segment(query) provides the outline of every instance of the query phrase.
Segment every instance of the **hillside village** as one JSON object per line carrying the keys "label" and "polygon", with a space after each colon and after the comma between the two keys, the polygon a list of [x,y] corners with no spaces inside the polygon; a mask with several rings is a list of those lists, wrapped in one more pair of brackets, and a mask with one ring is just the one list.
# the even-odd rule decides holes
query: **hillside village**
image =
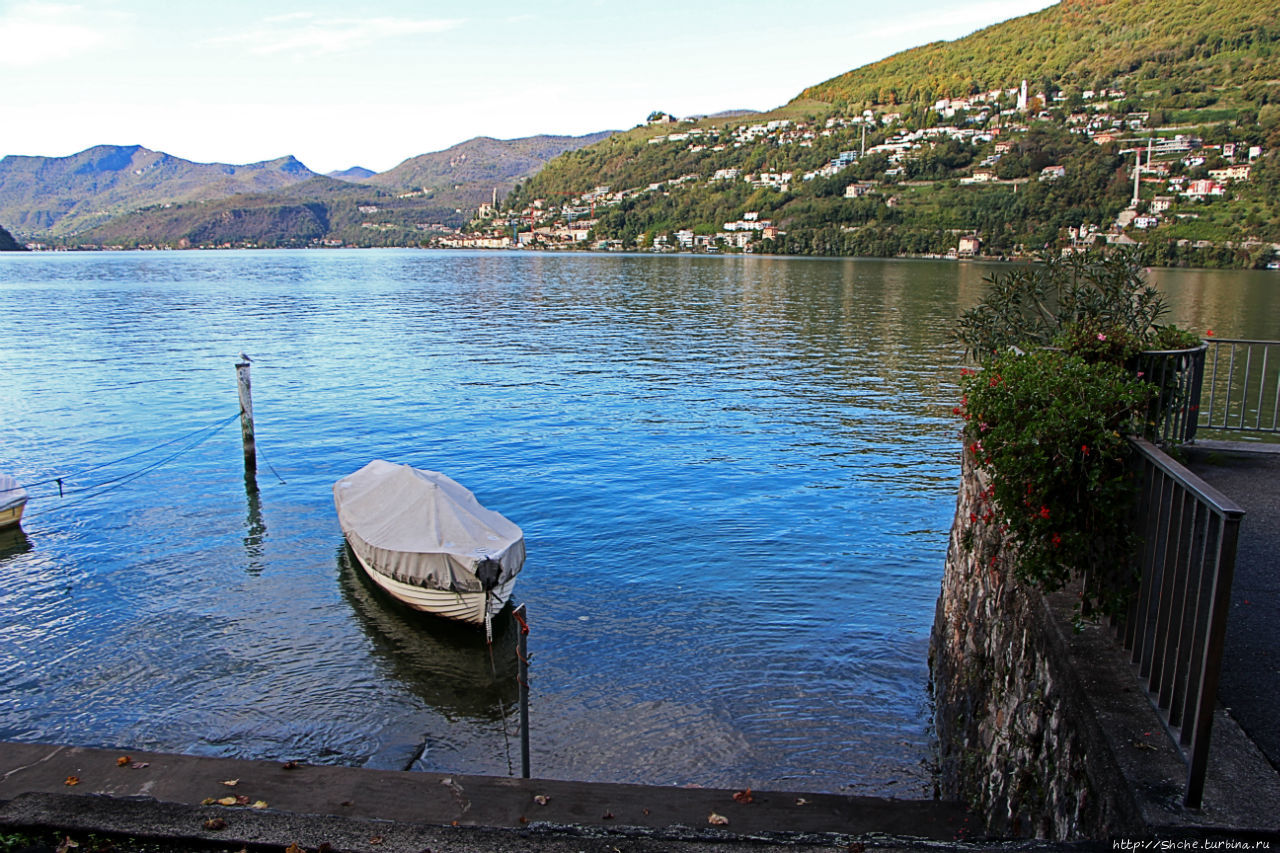
{"label": "hillside village", "polygon": [[[1133,244],[1164,228],[1176,246],[1196,250],[1224,247],[1209,237],[1196,238],[1194,225],[1219,200],[1237,195],[1251,180],[1256,164],[1273,160],[1260,144],[1226,126],[1213,128],[1213,140],[1193,128],[1159,125],[1120,87],[1029,92],[1026,80],[1020,87],[938,100],[927,110],[865,109],[861,114],[714,124],[656,113],[637,131],[646,149],[633,158],[695,165],[693,169],[635,186],[600,185],[560,197],[523,198],[518,188],[508,205],[483,205],[466,232],[437,239],[436,246],[463,248],[513,248],[730,252],[784,251],[789,223],[775,214],[823,183],[826,196],[836,182],[839,200],[849,206],[870,203],[887,210],[909,203],[937,185],[972,193],[1014,193],[1030,182],[1071,182],[1073,166],[1064,162],[1034,162],[1043,152],[1027,150],[1030,137],[1067,134],[1109,152],[1128,191],[1104,220],[1064,222],[1047,241],[1068,252],[1098,243]],[[715,221],[679,221],[631,235],[621,232],[611,211],[690,193],[717,194],[735,184],[755,202]],[[946,229],[945,246],[936,241],[915,254],[946,257],[1005,256],[1034,252],[1042,246],[1003,242],[976,226]],[[1255,253],[1263,265],[1275,266],[1280,244],[1261,237],[1225,247]],[[819,150],[833,153],[817,166],[799,168]],[[763,169],[720,165],[732,160],[762,162]],[[840,230],[855,233],[862,225],[848,222]]]}

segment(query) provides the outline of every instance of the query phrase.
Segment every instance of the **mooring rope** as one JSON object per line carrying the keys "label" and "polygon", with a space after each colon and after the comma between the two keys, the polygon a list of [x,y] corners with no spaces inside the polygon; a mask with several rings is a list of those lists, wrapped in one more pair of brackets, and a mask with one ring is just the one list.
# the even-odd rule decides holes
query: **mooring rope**
{"label": "mooring rope", "polygon": [[[230,417],[187,434],[114,461],[86,469],[73,476],[102,469],[110,465],[129,460],[183,440],[187,443],[168,455],[139,469],[70,490],[72,494],[82,495],[76,499],[40,512],[26,514],[28,518],[43,515],[53,510],[77,505],[146,475],[198,446],[240,416],[238,412]],[[41,485],[55,482],[59,484],[60,497],[66,494],[62,484],[71,477],[64,476],[50,479],[31,485]]]}

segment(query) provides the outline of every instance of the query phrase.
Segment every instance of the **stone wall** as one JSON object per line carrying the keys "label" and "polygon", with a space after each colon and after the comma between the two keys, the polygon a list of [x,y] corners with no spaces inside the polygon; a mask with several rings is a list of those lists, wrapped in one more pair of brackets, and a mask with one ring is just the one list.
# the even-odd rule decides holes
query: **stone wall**
{"label": "stone wall", "polygon": [[962,800],[986,820],[989,833],[1054,839],[1097,838],[1140,828],[1134,803],[1116,782],[1120,774],[1098,733],[1069,653],[1073,599],[1070,595],[1045,596],[1014,579],[1011,549],[1001,546],[1001,534],[992,517],[985,479],[966,456],[931,643],[930,659],[936,707],[941,797]]}

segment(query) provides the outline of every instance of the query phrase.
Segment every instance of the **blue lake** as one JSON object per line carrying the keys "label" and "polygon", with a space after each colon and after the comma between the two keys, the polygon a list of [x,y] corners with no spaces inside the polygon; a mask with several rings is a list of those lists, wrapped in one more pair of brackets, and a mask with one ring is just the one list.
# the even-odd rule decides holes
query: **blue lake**
{"label": "blue lake", "polygon": [[[36,485],[22,535],[0,539],[0,739],[505,775],[519,770],[511,629],[500,629],[492,659],[479,635],[405,611],[374,591],[349,563],[332,507],[332,482],[377,457],[447,472],[524,529],[529,556],[514,596],[530,610],[532,773],[555,778],[928,796],[931,788],[927,646],[955,497],[959,445],[951,412],[960,353],[949,331],[996,267],[941,262],[374,251],[47,254],[0,257],[0,468]],[[1280,275],[1160,271],[1180,323],[1221,336],[1277,337]],[[241,350],[252,355],[260,488],[246,489],[236,424],[235,365]]]}

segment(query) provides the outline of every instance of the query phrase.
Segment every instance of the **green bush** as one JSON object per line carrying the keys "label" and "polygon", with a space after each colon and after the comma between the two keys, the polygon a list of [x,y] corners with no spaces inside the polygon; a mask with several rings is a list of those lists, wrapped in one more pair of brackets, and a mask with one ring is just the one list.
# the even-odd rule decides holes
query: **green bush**
{"label": "green bush", "polygon": [[1133,584],[1131,520],[1135,483],[1128,467],[1129,444],[1126,438],[1135,414],[1144,410],[1155,389],[1121,366],[1107,361],[1087,361],[1079,355],[1042,349],[1024,356],[1010,352],[989,359],[982,371],[964,371],[962,404],[955,411],[964,417],[967,448],[975,463],[990,475],[986,511],[971,515],[970,524],[998,525],[1004,541],[1017,549],[1015,576],[1047,591],[1057,590],[1079,575],[1086,580],[1081,612],[1118,610]]}
{"label": "green bush", "polygon": [[989,476],[990,486],[982,497],[990,506],[970,519],[971,524],[998,524],[1003,540],[1017,549],[1016,576],[1050,592],[1079,577],[1085,580],[1080,612],[1116,612],[1134,586],[1132,516],[1136,494],[1129,463],[1131,433],[1159,431],[1165,409],[1181,405],[1179,375],[1162,370],[1150,377],[1150,351],[1182,350],[1200,343],[1194,335],[1158,321],[1166,309],[1163,297],[1146,282],[1136,255],[1126,252],[1092,251],[1045,260],[991,279],[985,301],[961,316],[956,335],[982,364],[982,371],[964,371],[962,405],[955,410],[965,418],[965,440],[976,464]]}
{"label": "green bush", "polygon": [[1168,310],[1162,295],[1146,282],[1141,264],[1134,252],[1093,250],[1061,256],[1048,256],[1039,262],[988,279],[989,289],[983,302],[961,315],[956,334],[978,361],[1011,346],[1026,350],[1037,346],[1062,345],[1103,334],[1104,338],[1133,348],[1131,355],[1152,345],[1163,332],[1157,320]]}

